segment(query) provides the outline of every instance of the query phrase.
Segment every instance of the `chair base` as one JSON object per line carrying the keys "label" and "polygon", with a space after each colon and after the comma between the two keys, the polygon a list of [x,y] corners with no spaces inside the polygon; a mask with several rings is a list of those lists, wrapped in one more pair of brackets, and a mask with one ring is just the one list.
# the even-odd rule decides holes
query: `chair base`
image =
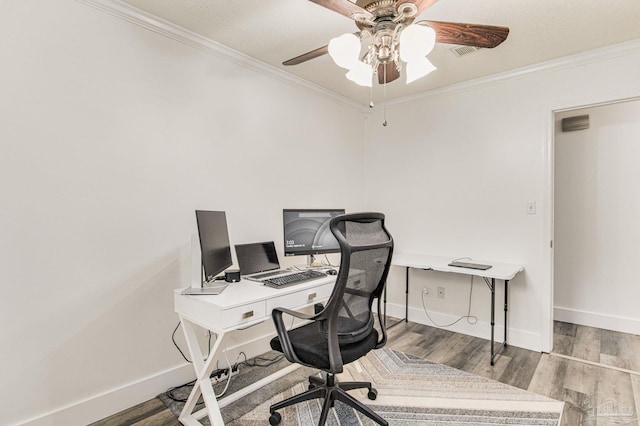
{"label": "chair base", "polygon": [[271,425],[278,425],[281,420],[281,415],[276,411],[284,408],[305,401],[316,399],[322,399],[324,400],[318,426],[324,426],[329,412],[329,409],[333,407],[336,400],[343,402],[366,416],[375,422],[384,426],[388,426],[388,422],[381,417],[368,407],[347,393],[348,390],[368,388],[368,399],[375,400],[377,396],[377,391],[373,388],[369,382],[350,382],[338,383],[334,374],[326,373],[326,379],[324,380],[316,376],[309,376],[309,388],[307,391],[270,406],[270,416],[269,421]]}

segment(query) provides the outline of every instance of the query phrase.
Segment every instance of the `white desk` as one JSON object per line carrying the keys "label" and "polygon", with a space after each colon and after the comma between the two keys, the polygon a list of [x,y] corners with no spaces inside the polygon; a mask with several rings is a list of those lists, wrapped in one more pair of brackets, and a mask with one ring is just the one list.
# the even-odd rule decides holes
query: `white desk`
{"label": "white desk", "polygon": [[[210,379],[210,375],[216,366],[213,360],[227,332],[246,328],[264,321],[271,321],[271,311],[276,307],[295,309],[314,304],[328,298],[334,286],[335,275],[280,289],[274,289],[255,282],[245,280],[232,284],[220,295],[202,296],[188,296],[180,294],[183,289],[175,290],[174,297],[175,310],[180,319],[196,375],[194,387],[178,420],[185,425],[202,425],[198,420],[207,415],[214,426],[224,426],[220,408],[257,389],[276,378],[287,374],[298,366],[294,365],[218,401],[215,396]],[[200,348],[196,332],[196,326],[202,327],[215,333],[217,337],[208,358],[204,360],[205,355]],[[193,410],[201,394],[206,407],[194,413]]]}
{"label": "white desk", "polygon": [[[477,260],[473,260],[474,263],[480,263],[493,265],[490,269],[482,270],[448,266],[453,259],[449,257],[398,253],[394,253],[392,260],[392,265],[406,267],[405,284],[406,284],[405,291],[406,295],[405,316],[404,320],[408,322],[409,280],[409,269],[413,268],[417,269],[430,270],[476,276],[490,279],[490,285],[488,281],[487,283],[491,293],[491,358],[490,363],[494,366],[496,353],[494,346],[495,304],[495,293],[496,279],[504,281],[505,288],[504,297],[504,340],[501,345],[501,349],[507,346],[507,323],[508,301],[508,282],[524,269],[521,265],[504,264],[491,261]],[[386,292],[385,294],[385,311],[386,309]]]}

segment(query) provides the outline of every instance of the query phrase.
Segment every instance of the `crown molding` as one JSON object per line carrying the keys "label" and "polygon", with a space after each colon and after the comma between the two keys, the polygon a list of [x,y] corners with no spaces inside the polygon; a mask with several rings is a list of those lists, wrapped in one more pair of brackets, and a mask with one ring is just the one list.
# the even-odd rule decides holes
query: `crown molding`
{"label": "crown molding", "polygon": [[[372,113],[359,102],[310,82],[223,45],[149,13],[117,0],[75,0],[89,6],[197,49],[221,59],[277,80],[359,110],[366,116]],[[516,80],[537,72],[554,71],[606,60],[621,56],[640,52],[640,39],[625,42],[559,58],[548,61],[442,87],[399,98],[386,101],[388,106],[403,104],[426,98],[444,96]]]}
{"label": "crown molding", "polygon": [[362,110],[362,104],[351,99],[312,83],[223,45],[149,13],[117,0],[76,0],[76,1],[107,13],[111,15],[152,31],[226,61],[285,83],[325,97],[358,110]]}
{"label": "crown molding", "polygon": [[530,74],[549,71],[556,71],[612,59],[626,55],[640,53],[640,39],[635,39],[630,41],[591,50],[531,65],[487,76],[450,85],[387,101],[387,105],[397,105],[411,102],[416,100],[453,94],[504,83],[523,78]]}

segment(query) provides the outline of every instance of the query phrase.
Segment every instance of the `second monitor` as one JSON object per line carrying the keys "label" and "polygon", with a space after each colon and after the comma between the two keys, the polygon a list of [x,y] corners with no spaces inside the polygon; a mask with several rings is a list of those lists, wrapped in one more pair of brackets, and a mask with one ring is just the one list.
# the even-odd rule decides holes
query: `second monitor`
{"label": "second monitor", "polygon": [[345,209],[283,209],[283,216],[284,244],[284,252],[285,256],[305,255],[309,256],[307,263],[310,267],[314,261],[314,255],[340,252],[339,246],[329,227],[330,220],[334,217],[345,213]]}

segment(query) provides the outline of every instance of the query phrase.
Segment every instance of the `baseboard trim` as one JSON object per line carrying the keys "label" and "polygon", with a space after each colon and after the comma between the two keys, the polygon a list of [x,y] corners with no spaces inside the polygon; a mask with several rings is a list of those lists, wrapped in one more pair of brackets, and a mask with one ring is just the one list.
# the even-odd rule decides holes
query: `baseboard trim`
{"label": "baseboard trim", "polygon": [[[85,425],[102,419],[155,397],[169,388],[193,380],[195,376],[192,365],[186,363],[177,366],[139,380],[68,405],[27,419],[17,424],[28,426]],[[227,356],[219,355],[221,365],[225,365],[227,358],[233,363],[243,351],[248,359],[269,351],[269,342],[276,333],[270,332],[241,343],[223,348]],[[540,351],[540,335],[526,331],[509,328],[508,341],[510,345],[532,350]],[[452,331],[485,339],[490,339],[490,323],[479,320],[474,326],[463,321],[445,329]],[[409,308],[409,319],[414,322],[435,327],[421,308]],[[387,315],[399,318],[404,317],[405,307],[399,304],[387,303]],[[440,324],[453,322],[457,317],[437,312],[430,312],[431,317]],[[501,342],[505,328],[500,324],[495,325],[495,341]]]}
{"label": "baseboard trim", "polygon": [[[488,340],[490,340],[491,331],[491,327],[489,322],[479,320],[474,324],[470,324],[464,319],[448,327],[440,327],[434,324],[421,308],[409,307],[409,320],[421,324],[444,329],[463,334]],[[540,334],[509,327],[507,336],[509,345],[536,351],[541,351],[541,338]],[[458,316],[430,311],[429,315],[437,324],[450,324],[460,317]],[[496,322],[494,330],[495,342],[502,342],[504,335],[503,315],[501,310],[496,316]],[[387,303],[387,315],[399,318],[404,318],[405,314],[405,309],[404,305]]]}
{"label": "baseboard trim", "polygon": [[85,425],[99,420],[153,398],[173,386],[194,380],[195,376],[193,368],[190,364],[184,363],[183,364],[141,379],[67,405],[22,421],[18,425],[39,426],[52,426],[64,424],[68,426]]}
{"label": "baseboard trim", "polygon": [[[170,388],[196,379],[192,364],[184,363],[183,364],[144,378],[84,399],[22,421],[16,424],[27,426],[56,426],[60,425],[73,426],[79,426],[86,425],[105,418],[153,398]],[[269,341],[276,333],[268,333],[241,344],[224,348],[228,358],[233,362],[240,352],[244,352],[249,359],[269,350]],[[221,354],[220,359],[221,366],[226,363],[225,357]]]}
{"label": "baseboard trim", "polygon": [[578,310],[556,306],[554,309],[554,320],[576,324],[604,329],[626,333],[640,335],[640,319],[624,317],[607,314]]}

